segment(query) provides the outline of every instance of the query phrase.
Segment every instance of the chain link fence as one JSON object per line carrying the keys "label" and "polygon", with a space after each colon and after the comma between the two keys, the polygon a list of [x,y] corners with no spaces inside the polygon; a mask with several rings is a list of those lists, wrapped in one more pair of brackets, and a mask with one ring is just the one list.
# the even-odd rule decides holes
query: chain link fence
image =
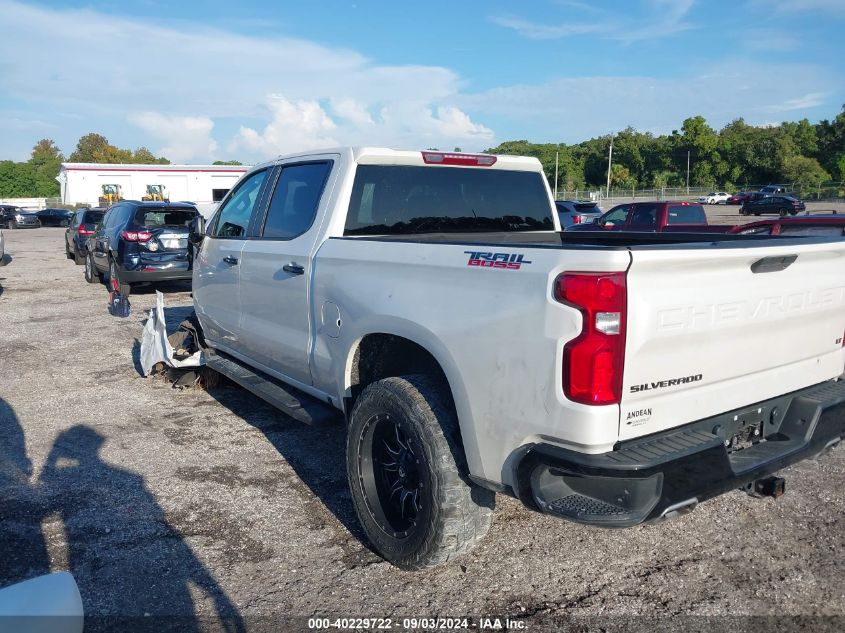
{"label": "chain link fence", "polygon": [[[609,192],[604,188],[589,188],[569,190],[560,188],[557,193],[557,200],[587,200],[612,202],[616,200],[649,200],[692,201],[715,191],[724,191],[732,195],[738,189],[715,189],[711,187],[699,187],[629,188],[613,187]],[[845,181],[831,181],[814,184],[788,183],[778,183],[786,188],[788,195],[793,195],[804,200],[845,201]],[[758,191],[766,185],[745,184],[740,191]]]}

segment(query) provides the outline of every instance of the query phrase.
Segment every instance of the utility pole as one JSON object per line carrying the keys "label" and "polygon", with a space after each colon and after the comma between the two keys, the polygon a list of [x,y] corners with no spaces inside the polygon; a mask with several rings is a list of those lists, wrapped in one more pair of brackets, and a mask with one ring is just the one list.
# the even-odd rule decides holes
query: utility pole
{"label": "utility pole", "polygon": [[609,150],[608,164],[607,177],[607,183],[606,188],[607,192],[606,197],[609,199],[611,168],[612,160],[613,140],[615,134],[611,133],[611,138]]}
{"label": "utility pole", "polygon": [[558,175],[559,155],[559,151],[556,152],[555,171],[555,178],[554,195],[554,199],[557,200],[558,182]]}
{"label": "utility pole", "polygon": [[689,186],[690,164],[690,152],[688,149],[687,156],[687,166],[686,185],[686,189],[687,197],[689,194]]}

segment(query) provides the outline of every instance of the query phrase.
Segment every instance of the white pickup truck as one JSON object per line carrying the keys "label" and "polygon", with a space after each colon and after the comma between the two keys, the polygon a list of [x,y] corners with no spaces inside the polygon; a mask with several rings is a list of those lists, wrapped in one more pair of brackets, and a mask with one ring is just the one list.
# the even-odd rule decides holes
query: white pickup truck
{"label": "white pickup truck", "polygon": [[347,422],[347,470],[354,506],[371,544],[395,565],[411,569],[439,564],[469,550],[488,530],[496,492],[514,495],[532,509],[574,521],[605,527],[625,527],[675,516],[718,494],[741,488],[758,495],[779,495],[784,483],[772,473],[833,447],[845,433],[845,240],[728,235],[561,233],[550,192],[538,160],[520,157],[349,148],[288,156],[257,166],[243,176],[208,223],[197,219],[191,237],[196,249],[193,277],[194,305],[209,351],[209,365],[299,420],[318,423],[342,414]]}

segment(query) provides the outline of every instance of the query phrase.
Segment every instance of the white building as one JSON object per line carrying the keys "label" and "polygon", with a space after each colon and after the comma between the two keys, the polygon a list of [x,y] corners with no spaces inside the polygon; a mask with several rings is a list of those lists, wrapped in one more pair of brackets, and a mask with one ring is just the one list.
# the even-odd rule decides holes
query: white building
{"label": "white building", "polygon": [[97,206],[103,193],[103,185],[119,185],[122,199],[140,200],[147,195],[147,185],[162,185],[165,199],[172,201],[188,201],[196,203],[205,216],[207,210],[222,199],[249,166],[214,165],[153,165],[131,164],[62,163],[57,179],[61,188],[61,201],[66,204],[81,204]]}

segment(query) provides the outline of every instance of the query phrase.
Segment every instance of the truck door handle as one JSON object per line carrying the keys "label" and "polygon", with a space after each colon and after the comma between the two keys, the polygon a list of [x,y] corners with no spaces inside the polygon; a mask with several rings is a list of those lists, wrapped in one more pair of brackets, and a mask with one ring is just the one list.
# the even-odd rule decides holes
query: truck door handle
{"label": "truck door handle", "polygon": [[784,270],[797,260],[798,255],[792,254],[790,255],[766,257],[756,261],[750,266],[752,273],[756,274],[760,273],[775,272]]}
{"label": "truck door handle", "polygon": [[234,257],[230,256],[227,256],[223,258],[223,262],[233,266],[238,264],[238,259]]}
{"label": "truck door handle", "polygon": [[304,274],[304,267],[301,266],[294,263],[290,263],[283,266],[284,271],[292,274],[299,275]]}

